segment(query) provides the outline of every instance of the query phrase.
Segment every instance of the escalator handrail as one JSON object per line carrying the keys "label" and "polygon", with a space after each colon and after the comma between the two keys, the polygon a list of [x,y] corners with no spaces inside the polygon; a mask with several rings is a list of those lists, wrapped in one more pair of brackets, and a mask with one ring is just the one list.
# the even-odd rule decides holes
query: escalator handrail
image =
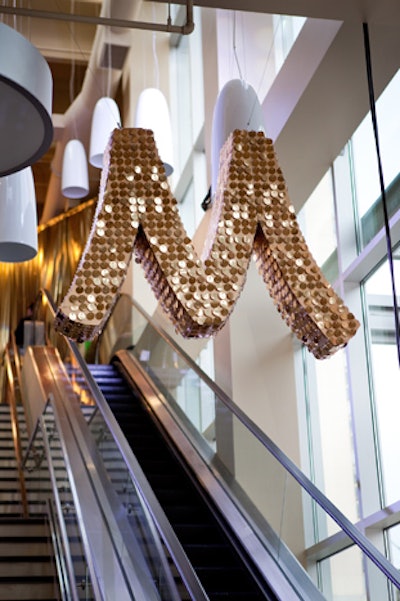
{"label": "escalator handrail", "polygon": [[321,491],[271,439],[268,435],[257,426],[246,413],[237,406],[233,401],[193,360],[174,340],[132,297],[131,303],[154,329],[190,367],[212,391],[216,396],[260,442],[311,497],[340,527],[347,535],[367,556],[382,573],[396,586],[400,589],[400,573],[387,559],[358,529]]}
{"label": "escalator handrail", "polygon": [[[79,601],[76,587],[72,585],[75,581],[75,574],[72,566],[73,562],[66,526],[60,500],[59,489],[57,484],[50,446],[46,431],[44,417],[48,407],[52,401],[52,394],[47,399],[44,410],[37,423],[38,429],[40,428],[43,437],[43,441],[49,474],[53,492],[54,502],[57,509],[58,522],[50,499],[47,499],[47,505],[49,524],[51,530],[55,555],[55,560],[62,596],[73,601]],[[97,583],[95,587],[97,593],[99,593]],[[94,598],[100,598],[99,594]],[[93,579],[91,585],[95,584]]]}
{"label": "escalator handrail", "polygon": [[[13,368],[13,364],[8,344],[4,353],[4,357],[8,382],[10,389],[10,397],[9,401],[12,436],[17,464],[18,479],[21,497],[22,511],[23,517],[27,518],[29,515],[29,510],[27,493],[24,473],[22,464],[23,462],[23,456],[21,438],[20,427],[17,408],[17,390],[20,392],[19,388],[21,380],[19,375],[14,374]],[[18,368],[16,368],[17,373],[19,374]],[[17,379],[17,386],[15,380],[15,379]]]}
{"label": "escalator handrail", "polygon": [[[143,502],[144,509],[149,511],[171,555],[175,561],[176,567],[192,599],[199,601],[210,601],[173,530],[159,504],[147,481],[144,477],[130,447],[123,436],[118,423],[97,383],[93,377],[75,342],[64,337],[85,378],[91,394],[109,429],[114,435],[114,439],[122,456],[133,481]],[[57,309],[49,291],[41,290],[39,294],[47,303],[54,318],[55,317]]]}

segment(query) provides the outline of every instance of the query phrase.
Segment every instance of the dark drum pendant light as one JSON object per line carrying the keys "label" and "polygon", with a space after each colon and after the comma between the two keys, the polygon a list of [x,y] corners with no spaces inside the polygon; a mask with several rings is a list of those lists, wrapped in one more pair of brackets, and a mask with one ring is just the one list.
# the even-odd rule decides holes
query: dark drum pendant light
{"label": "dark drum pendant light", "polygon": [[4,176],[18,171],[27,166],[31,165],[43,155],[51,144],[53,133],[51,114],[52,110],[52,77],[50,69],[46,61],[35,47],[21,35],[11,28],[0,22],[0,176]]}

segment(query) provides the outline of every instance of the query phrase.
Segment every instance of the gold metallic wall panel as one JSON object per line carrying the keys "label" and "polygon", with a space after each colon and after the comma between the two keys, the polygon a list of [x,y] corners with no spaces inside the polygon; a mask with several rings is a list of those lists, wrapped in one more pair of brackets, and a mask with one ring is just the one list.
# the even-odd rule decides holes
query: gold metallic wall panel
{"label": "gold metallic wall panel", "polygon": [[159,158],[151,130],[133,129],[114,130],[105,161],[98,204],[88,241],[70,288],[59,307],[56,319],[56,328],[69,337],[81,341],[95,337],[101,330],[113,307],[133,253],[143,268],[157,298],[179,332],[185,337],[211,336],[225,324],[244,286],[249,262],[253,252],[257,255],[261,274],[279,311],[290,328],[317,358],[324,358],[347,343],[360,326],[326,280],[309,252],[299,228],[275,154],[272,142],[261,133],[236,130],[228,139],[221,152],[220,172],[204,260],[200,260],[180,220],[177,203],[171,194],[163,166]]}
{"label": "gold metallic wall panel", "polygon": [[15,328],[20,318],[26,314],[27,306],[34,301],[40,288],[45,288],[50,291],[56,303],[60,302],[66,293],[70,285],[83,249],[87,241],[94,215],[95,202],[90,200],[46,224],[38,227],[38,253],[34,259],[20,263],[0,263],[0,284],[2,289],[0,308],[0,321],[3,325],[0,332],[0,350],[4,349],[9,339],[9,331]]}

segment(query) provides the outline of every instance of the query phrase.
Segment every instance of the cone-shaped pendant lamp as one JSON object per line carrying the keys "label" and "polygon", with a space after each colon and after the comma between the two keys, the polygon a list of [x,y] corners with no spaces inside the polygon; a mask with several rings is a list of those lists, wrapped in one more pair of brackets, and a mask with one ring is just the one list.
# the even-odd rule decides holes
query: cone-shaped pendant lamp
{"label": "cone-shaped pendant lamp", "polygon": [[254,131],[261,131],[265,133],[264,120],[261,106],[256,93],[253,87],[240,79],[235,79],[227,82],[219,93],[214,110],[212,126],[212,141],[211,156],[212,178],[212,193],[214,194],[217,188],[217,183],[219,168],[220,152],[228,137],[235,129]]}
{"label": "cone-shaped pendant lamp", "polygon": [[62,193],[66,198],[77,199],[84,198],[89,192],[89,183],[87,159],[85,149],[81,141],[77,139],[71,139],[64,148],[62,175]]}
{"label": "cone-shaped pendant lamp", "polygon": [[32,169],[29,167],[0,179],[0,262],[20,262],[30,260],[36,256],[38,248],[37,223],[37,215],[35,191]]}
{"label": "cone-shaped pendant lamp", "polygon": [[113,130],[121,126],[121,120],[119,110],[115,100],[109,97],[102,97],[96,103],[92,119],[90,146],[89,161],[91,165],[98,168],[102,168],[104,151],[110,139],[111,134]]}
{"label": "cone-shaped pendant lamp", "polygon": [[142,91],[139,97],[136,110],[135,123],[135,127],[152,130],[154,134],[154,139],[167,176],[171,175],[173,171],[173,155],[172,134],[169,110],[166,100],[162,92],[156,88],[147,88]]}

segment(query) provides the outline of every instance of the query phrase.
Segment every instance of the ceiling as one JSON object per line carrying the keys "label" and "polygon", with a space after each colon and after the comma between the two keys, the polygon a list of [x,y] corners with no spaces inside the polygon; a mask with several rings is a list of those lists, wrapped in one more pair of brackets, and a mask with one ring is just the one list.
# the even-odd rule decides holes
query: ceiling
{"label": "ceiling", "polygon": [[[364,74],[360,75],[360,65],[362,48],[361,23],[366,20],[372,26],[372,41],[376,50],[375,63],[378,90],[384,86],[400,63],[399,57],[400,5],[399,0],[336,0],[332,2],[312,0],[195,0],[195,4],[206,7],[306,16],[318,19],[332,19],[345,22],[340,32],[330,46],[324,59],[324,70],[317,64],[307,90],[303,91],[303,104],[298,102],[288,115],[279,132],[278,146],[283,150],[289,173],[291,161],[299,162],[299,153],[293,146],[293,130],[300,139],[307,139],[307,148],[303,147],[303,154],[317,153],[320,147],[319,130],[309,134],[309,115],[313,102],[317,103],[321,123],[329,128],[329,114],[334,102],[348,112],[349,101],[352,107],[351,115],[342,120],[347,129],[354,126],[368,108],[366,101]],[[99,0],[54,0],[51,4],[46,0],[20,0],[16,9],[14,0],[5,0],[0,7],[0,16],[6,24],[16,28],[36,46],[49,63],[53,77],[53,122],[57,123],[81,89],[96,33],[96,25],[77,22],[66,18],[58,19],[36,18],[35,11],[49,11],[49,3],[53,13],[99,17],[103,3]],[[46,154],[33,166],[37,196],[39,220],[45,203],[58,133],[55,128],[55,140]],[[353,55],[354,43],[357,48],[357,59],[344,77],[342,72],[337,80],[335,72],[343,60],[337,59],[347,53]],[[331,134],[325,134],[325,139],[332,139],[330,155],[335,154],[348,133],[339,134],[341,128],[333,125]],[[303,186],[300,175],[297,182],[295,173],[292,177],[293,186]],[[326,108],[317,97],[323,89]],[[300,193],[300,197],[310,193],[306,186]],[[30,11],[29,16],[21,15],[22,10]],[[359,101],[363,105],[358,109]]]}
{"label": "ceiling", "polygon": [[[53,81],[53,122],[57,122],[57,115],[63,115],[73,99],[80,91],[90,55],[96,30],[96,26],[92,24],[73,23],[66,20],[53,20],[7,13],[7,8],[14,12],[16,2],[2,2],[0,9],[0,17],[4,23],[16,29],[35,45],[48,62],[52,73]],[[47,152],[33,166],[39,221],[43,210],[51,171],[57,136],[55,131],[55,139]],[[93,17],[99,16],[101,8],[101,1],[95,0],[88,0],[71,2],[70,0],[55,0],[51,4],[51,10],[58,13],[72,14],[73,13]],[[30,0],[18,2],[18,9],[26,9],[32,11],[48,11],[50,2],[43,0]]]}
{"label": "ceiling", "polygon": [[[396,0],[336,0],[331,2],[318,0],[194,0],[195,5],[205,7],[268,13],[269,14],[283,14],[295,16],[303,16],[312,18],[329,19],[359,23],[365,21],[372,23],[384,25],[395,25],[400,23],[400,3]],[[176,4],[182,4],[185,0],[178,0]]]}

